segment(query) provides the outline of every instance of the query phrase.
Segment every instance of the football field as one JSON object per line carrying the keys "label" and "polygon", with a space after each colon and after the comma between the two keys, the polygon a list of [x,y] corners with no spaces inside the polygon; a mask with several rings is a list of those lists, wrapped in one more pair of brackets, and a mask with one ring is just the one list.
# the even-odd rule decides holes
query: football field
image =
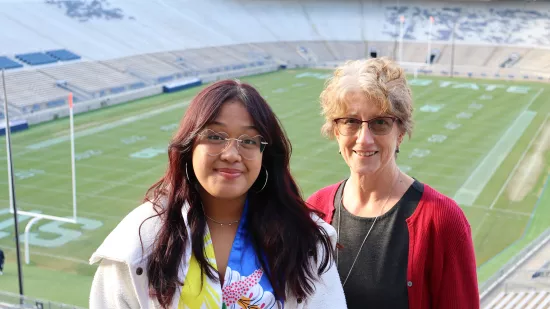
{"label": "football field", "polygon": [[[550,86],[546,84],[418,76],[409,80],[413,88],[415,108],[415,128],[411,139],[405,139],[397,162],[403,171],[458,201],[468,218],[472,229],[481,281],[485,279],[518,249],[516,241],[550,226],[550,198],[548,180],[550,169]],[[105,237],[127,213],[140,204],[148,187],[162,176],[167,164],[167,145],[192,97],[200,88],[156,96],[75,116],[75,139],[78,224],[41,220],[33,226],[30,236],[31,263],[23,268],[25,294],[57,301],[86,306],[91,281],[96,267],[87,265],[89,257]],[[336,142],[322,138],[320,128],[323,123],[318,98],[329,71],[306,69],[291,70],[243,78],[259,89],[279,117],[293,145],[292,170],[306,199],[313,192],[348,176],[349,170],[338,153]],[[20,210],[70,218],[73,213],[69,129],[69,119],[59,119],[12,135],[17,205]],[[18,291],[15,254],[13,218],[9,212],[8,179],[4,138],[0,138],[0,246],[7,254],[4,276],[0,277],[0,290]],[[22,234],[31,217],[19,216],[19,230]]]}

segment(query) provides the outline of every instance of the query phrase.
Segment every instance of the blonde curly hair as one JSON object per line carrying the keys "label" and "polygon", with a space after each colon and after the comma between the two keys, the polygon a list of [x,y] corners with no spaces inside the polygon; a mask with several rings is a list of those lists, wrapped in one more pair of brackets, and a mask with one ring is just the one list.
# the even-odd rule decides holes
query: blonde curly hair
{"label": "blonde curly hair", "polygon": [[384,57],[365,60],[349,61],[335,69],[333,76],[326,83],[325,87],[320,96],[320,101],[325,122],[321,130],[324,136],[334,139],[334,119],[344,116],[347,112],[348,102],[357,94],[364,95],[370,103],[375,104],[383,114],[388,114],[398,118],[398,123],[402,132],[411,136],[414,124],[412,118],[413,109],[412,92],[407,82],[404,70],[393,61]]}

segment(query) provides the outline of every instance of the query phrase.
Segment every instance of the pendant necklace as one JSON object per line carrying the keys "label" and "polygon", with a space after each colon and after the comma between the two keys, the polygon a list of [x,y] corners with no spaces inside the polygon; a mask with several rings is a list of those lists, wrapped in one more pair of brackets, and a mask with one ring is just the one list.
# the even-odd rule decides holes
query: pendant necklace
{"label": "pendant necklace", "polygon": [[[380,215],[382,215],[387,203],[393,192],[395,186],[400,177],[399,173],[392,186],[390,193],[386,199],[382,208],[379,214],[375,217],[373,222],[362,242],[362,243],[356,255],[349,271],[343,283],[344,287],[355,265],[365,243],[371,231]],[[342,189],[342,195],[340,200],[340,204],[338,210],[338,223],[337,234],[339,239],[340,232],[341,214],[341,210],[343,206],[343,198],[344,194]],[[339,253],[336,249],[336,264],[339,265]]]}

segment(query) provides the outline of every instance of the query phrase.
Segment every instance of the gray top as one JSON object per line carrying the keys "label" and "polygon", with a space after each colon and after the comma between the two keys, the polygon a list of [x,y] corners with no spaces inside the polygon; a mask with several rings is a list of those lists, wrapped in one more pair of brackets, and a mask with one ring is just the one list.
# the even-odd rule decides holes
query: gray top
{"label": "gray top", "polygon": [[[344,287],[348,309],[365,308],[384,308],[401,309],[408,308],[407,275],[409,236],[406,219],[412,215],[422,196],[423,184],[415,180],[397,204],[386,213],[378,218],[367,239]],[[338,188],[334,202],[336,210],[331,224],[338,230],[339,207],[341,214],[339,245],[343,246],[339,250],[339,262],[338,269],[343,284],[348,274],[352,264],[365,237],[374,222],[374,218],[366,218],[355,216],[342,207],[341,198],[346,180]]]}

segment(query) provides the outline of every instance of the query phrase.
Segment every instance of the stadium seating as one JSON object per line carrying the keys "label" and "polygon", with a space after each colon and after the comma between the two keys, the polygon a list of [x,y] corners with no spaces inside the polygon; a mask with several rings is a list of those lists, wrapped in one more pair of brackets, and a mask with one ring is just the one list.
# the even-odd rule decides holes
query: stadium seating
{"label": "stadium seating", "polygon": [[495,309],[512,308],[535,309],[542,309],[550,307],[550,291],[539,290],[541,291],[529,291],[507,292],[502,292],[495,297],[493,301],[482,309]]}
{"label": "stadium seating", "polygon": [[59,60],[60,61],[69,61],[74,60],[81,59],[81,57],[65,49],[62,49],[58,50],[48,51],[45,53]]}
{"label": "stadium seating", "polygon": [[[11,72],[6,75],[6,81],[8,100],[12,106],[18,108],[23,112],[29,113],[47,108],[56,106],[60,104],[65,104],[69,91],[56,86],[56,80],[38,71],[29,70],[25,71]],[[0,97],[3,98],[4,96],[2,87],[0,90]]]}
{"label": "stadium seating", "polygon": [[75,63],[62,66],[54,66],[41,69],[40,71],[45,74],[54,78],[58,81],[64,81],[66,89],[78,94],[84,98],[89,98],[102,97],[110,94],[114,94],[131,88],[137,84],[143,85],[143,81],[136,77],[117,70],[109,66],[99,62],[82,62],[80,63]]}
{"label": "stadium seating", "polygon": [[[34,0],[24,3],[12,1],[3,4],[0,10],[4,15],[18,17],[18,23],[8,17],[0,19],[0,29],[11,29],[9,33],[0,31],[1,54],[14,56],[30,66],[49,63],[54,64],[38,69],[37,76],[43,76],[50,90],[42,99],[35,95],[13,93],[18,106],[30,107],[48,102],[50,106],[63,104],[63,100],[56,98],[58,91],[65,94],[71,90],[80,101],[200,75],[239,70],[275,62],[283,66],[321,65],[330,67],[341,61],[369,57],[371,53],[401,59],[409,71],[414,69],[446,75],[452,63],[463,76],[492,77],[504,76],[542,80],[550,80],[550,4],[537,2],[526,5],[476,2],[468,5],[431,2],[416,2],[401,6],[373,0],[353,2],[331,0],[294,2],[197,0],[160,2],[120,0],[74,1],[51,0],[41,1]],[[430,15],[435,18],[431,39],[433,59],[431,68],[421,68],[428,58],[427,40]],[[6,57],[0,57],[0,67],[17,68],[22,66]],[[399,51],[400,16],[405,16],[403,50]],[[78,59],[84,61],[68,64],[64,62]],[[28,53],[36,50],[47,50],[43,53]]]}
{"label": "stadium seating", "polygon": [[5,70],[11,69],[23,67],[24,66],[6,57],[2,56],[0,58],[0,69],[7,69]]}
{"label": "stadium seating", "polygon": [[[9,34],[0,33],[3,44],[2,49],[3,54],[17,54],[35,50],[53,50],[66,48],[86,59],[106,60],[134,55],[177,50],[241,44],[287,41],[291,42],[306,41],[381,41],[392,42],[399,38],[399,16],[404,15],[404,40],[426,42],[428,36],[429,16],[435,17],[431,40],[441,43],[450,43],[454,37],[459,44],[483,44],[537,46],[550,46],[550,9],[548,3],[530,3],[528,7],[520,3],[497,3],[441,4],[430,2],[399,6],[373,0],[354,2],[332,0],[303,2],[245,1],[240,2],[215,0],[193,1],[165,1],[161,2],[117,0],[105,1],[71,1],[49,0],[44,2],[34,1],[29,4],[13,1],[2,4],[3,14],[15,15],[22,11],[20,23],[9,19],[0,19],[0,29],[12,29]],[[318,46],[320,59],[339,58],[328,46]]]}
{"label": "stadium seating", "polygon": [[15,56],[15,57],[23,62],[33,66],[36,65],[40,65],[45,64],[54,63],[58,61],[59,60],[47,54],[39,52],[35,53],[19,54]]}

